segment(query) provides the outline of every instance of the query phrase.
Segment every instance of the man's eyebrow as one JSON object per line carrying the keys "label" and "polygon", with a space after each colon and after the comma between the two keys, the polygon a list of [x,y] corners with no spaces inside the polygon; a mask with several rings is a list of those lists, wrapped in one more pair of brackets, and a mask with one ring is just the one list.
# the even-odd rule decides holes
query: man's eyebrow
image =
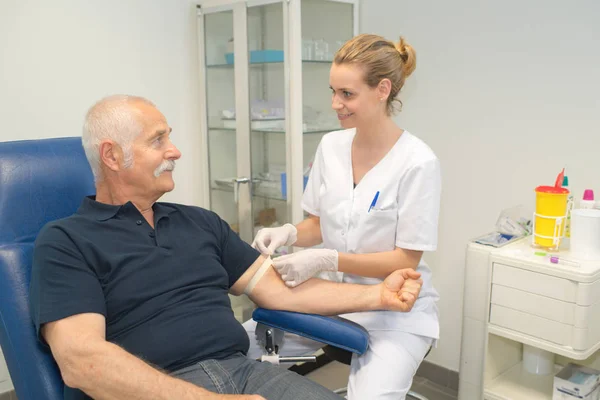
{"label": "man's eyebrow", "polygon": [[154,135],[152,135],[150,139],[152,140],[168,133],[170,133],[172,132],[172,128],[170,128],[167,130],[163,129],[159,130],[156,131]]}

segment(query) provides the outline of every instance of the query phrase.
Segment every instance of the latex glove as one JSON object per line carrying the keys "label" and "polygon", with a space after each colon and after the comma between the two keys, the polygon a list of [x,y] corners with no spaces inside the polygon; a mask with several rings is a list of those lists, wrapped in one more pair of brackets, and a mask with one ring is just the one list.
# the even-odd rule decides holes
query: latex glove
{"label": "latex glove", "polygon": [[411,310],[417,299],[423,283],[419,272],[409,268],[399,270],[395,271],[386,278],[381,284],[381,299],[384,309],[389,310],[407,312]]}
{"label": "latex glove", "polygon": [[316,274],[323,271],[338,271],[338,253],[336,250],[324,249],[309,249],[287,255],[284,255],[273,259],[273,266],[281,276],[287,286],[294,287],[299,285],[312,277]]}
{"label": "latex glove", "polygon": [[294,225],[287,223],[280,227],[272,228],[264,228],[259,230],[256,235],[251,246],[266,255],[272,255],[276,249],[282,246],[289,246],[296,242],[297,238],[297,230]]}

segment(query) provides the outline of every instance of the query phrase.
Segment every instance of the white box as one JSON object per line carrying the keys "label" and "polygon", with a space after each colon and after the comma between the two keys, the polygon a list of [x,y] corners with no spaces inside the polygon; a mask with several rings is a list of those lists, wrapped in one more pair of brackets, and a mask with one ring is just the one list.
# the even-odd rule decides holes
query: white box
{"label": "white box", "polygon": [[560,372],[555,375],[553,389],[553,400],[572,400],[576,399],[593,400],[599,400],[600,396],[600,371],[590,368],[570,363],[565,366]]}

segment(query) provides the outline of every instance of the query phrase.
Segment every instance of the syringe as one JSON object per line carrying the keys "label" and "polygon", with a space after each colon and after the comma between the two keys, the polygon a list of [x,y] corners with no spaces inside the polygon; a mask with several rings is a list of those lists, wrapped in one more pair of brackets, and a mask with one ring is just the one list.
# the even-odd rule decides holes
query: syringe
{"label": "syringe", "polygon": [[561,264],[574,267],[578,267],[581,265],[577,262],[565,259],[560,258],[557,256],[550,256],[549,260],[550,260],[551,263],[556,264]]}

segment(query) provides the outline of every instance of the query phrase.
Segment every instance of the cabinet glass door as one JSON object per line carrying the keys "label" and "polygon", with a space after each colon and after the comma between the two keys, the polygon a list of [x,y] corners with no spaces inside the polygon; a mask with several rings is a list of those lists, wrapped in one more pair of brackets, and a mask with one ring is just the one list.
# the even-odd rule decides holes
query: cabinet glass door
{"label": "cabinet glass door", "polygon": [[228,223],[234,231],[239,232],[239,219],[238,206],[236,201],[239,185],[236,181],[238,177],[237,168],[235,90],[235,78],[233,64],[233,45],[234,27],[233,10],[203,14],[204,31],[200,39],[204,41],[205,57],[205,72],[207,127],[207,152],[209,171],[210,208]]}
{"label": "cabinet glass door", "polygon": [[342,46],[344,42],[352,38],[357,32],[355,3],[351,2],[346,2],[322,0],[301,0],[302,60],[303,125],[303,164],[305,171],[309,169],[318,145],[323,135],[328,132],[340,129],[336,114],[331,107],[331,91],[329,87],[329,73],[334,54]]}
{"label": "cabinet glass door", "polygon": [[249,93],[250,115],[250,146],[253,184],[252,189],[252,214],[254,235],[261,227],[276,226],[289,222],[288,204],[286,200],[286,185],[287,181],[286,168],[286,96],[284,52],[285,48],[284,19],[284,7],[282,2],[272,2],[268,4],[248,6]]}

